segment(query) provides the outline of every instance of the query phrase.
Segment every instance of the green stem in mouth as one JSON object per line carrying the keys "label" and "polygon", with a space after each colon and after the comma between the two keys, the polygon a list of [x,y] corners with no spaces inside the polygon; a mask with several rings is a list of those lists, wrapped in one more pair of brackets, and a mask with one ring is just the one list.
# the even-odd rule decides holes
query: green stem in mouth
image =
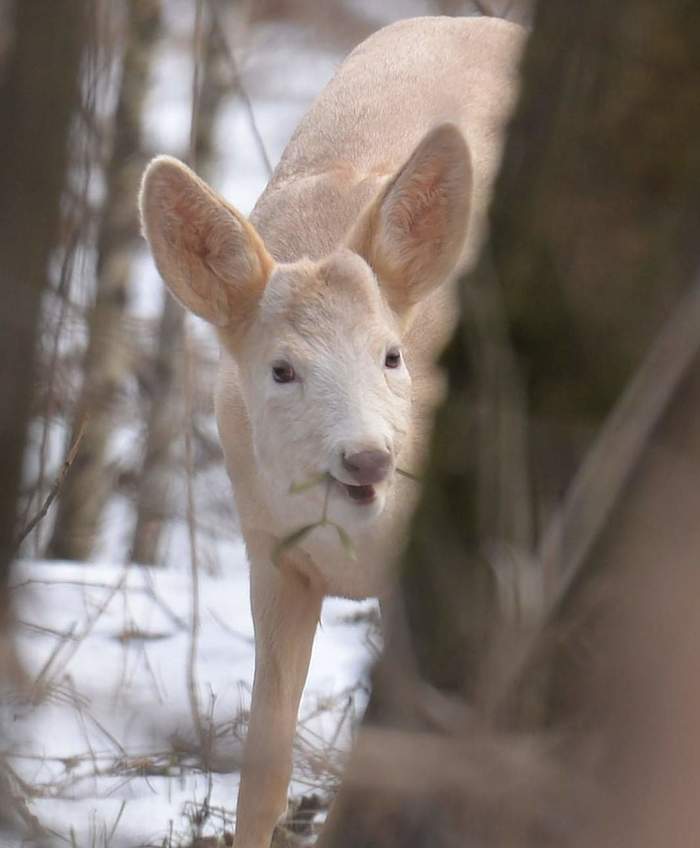
{"label": "green stem in mouth", "polygon": [[289,493],[296,494],[306,491],[321,483],[325,480],[326,484],[322,514],[319,521],[301,527],[280,541],[276,546],[272,555],[273,564],[279,567],[281,555],[289,549],[299,544],[314,530],[320,527],[327,526],[334,528],[338,536],[338,540],[348,556],[352,561],[357,559],[356,551],[349,535],[343,527],[328,518],[328,508],[330,493],[333,477],[327,472],[321,472],[300,483],[294,483],[290,486]]}
{"label": "green stem in mouth", "polygon": [[357,557],[356,551],[351,538],[342,526],[332,521],[327,521],[325,522],[328,526],[332,526],[337,532],[339,540],[347,555],[351,560],[356,561]]}
{"label": "green stem in mouth", "polygon": [[324,499],[323,510],[321,520],[321,524],[323,525],[327,523],[327,513],[330,490],[332,479],[331,475],[327,473],[326,488]]}
{"label": "green stem in mouth", "polygon": [[[319,521],[302,527],[292,533],[279,542],[273,553],[272,560],[275,565],[279,565],[279,558],[286,550],[299,544],[314,530],[319,527],[332,526],[336,531],[341,545],[350,559],[356,560],[357,556],[352,540],[346,530],[336,523],[328,519],[328,507],[331,487],[333,479],[332,475],[328,471],[318,473],[299,483],[292,483],[289,489],[289,494],[297,494],[302,493],[326,481],[326,487],[321,517]],[[422,482],[418,476],[400,467],[396,467],[396,473],[415,482]]]}
{"label": "green stem in mouth", "polygon": [[320,473],[313,475],[306,480],[299,483],[292,483],[289,489],[289,494],[297,494],[308,490],[320,484],[327,479],[330,483],[331,476],[328,472],[320,472]]}
{"label": "green stem in mouth", "polygon": [[312,524],[306,525],[293,532],[278,543],[275,548],[272,555],[272,561],[275,566],[280,567],[280,558],[283,553],[289,549],[297,545],[310,533],[322,524],[322,522],[317,522]]}

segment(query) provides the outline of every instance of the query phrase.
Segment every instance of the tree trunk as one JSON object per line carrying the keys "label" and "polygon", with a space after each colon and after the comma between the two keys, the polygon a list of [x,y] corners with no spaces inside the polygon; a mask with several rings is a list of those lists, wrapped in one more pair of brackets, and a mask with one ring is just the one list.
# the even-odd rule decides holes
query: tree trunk
{"label": "tree trunk", "polygon": [[[29,3],[18,0],[7,12],[0,66],[0,150],[0,362],[0,588],[0,683],[17,672],[9,629],[10,615],[7,581],[15,552],[17,507],[32,395],[37,328],[52,249],[57,244],[60,197],[66,178],[70,124],[80,105],[79,77],[81,58],[87,41],[89,4],[84,0],[71,0],[60,4],[47,0]],[[0,774],[0,830],[10,817],[5,777]]]}
{"label": "tree trunk", "polygon": [[[157,349],[147,386],[148,406],[144,460],[138,482],[137,512],[130,558],[139,563],[157,563],[159,558],[159,547],[165,523],[173,516],[172,492],[174,457],[173,448],[182,431],[184,389],[178,367],[181,362],[185,314],[183,308],[166,291],[158,334]],[[195,111],[191,163],[205,178],[214,161],[213,139],[216,120],[225,98],[232,94],[232,82],[225,66],[226,53],[216,20],[210,19],[204,33],[201,80]]]}
{"label": "tree trunk", "polygon": [[86,29],[87,3],[77,0],[58,6],[50,0],[40,0],[36,3],[16,3],[11,44],[0,84],[0,111],[5,129],[0,138],[0,252],[2,259],[0,323],[0,372],[2,400],[0,409],[0,579],[4,585],[15,548],[15,515],[31,396],[36,337],[42,292],[46,283],[48,263],[57,234],[60,195],[65,179],[69,123],[79,103],[78,75]]}
{"label": "tree trunk", "polygon": [[142,113],[160,20],[160,0],[129,0],[121,85],[114,121],[114,145],[106,173],[106,192],[98,237],[97,286],[94,305],[88,320],[89,341],[84,360],[84,381],[75,414],[71,444],[86,419],[87,425],[78,456],[61,492],[55,525],[47,553],[54,558],[85,560],[90,557],[100,528],[100,520],[115,482],[114,475],[107,462],[108,447],[118,416],[117,400],[125,379],[132,372],[133,351],[125,323],[128,311],[131,258],[139,243],[139,226],[135,205],[141,174],[147,160],[141,141]]}
{"label": "tree trunk", "polygon": [[[492,211],[492,234],[466,295],[460,326],[444,357],[451,392],[437,419],[431,466],[401,568],[402,606],[392,619],[357,752],[319,846],[574,845],[606,806],[591,787],[614,788],[614,777],[648,774],[623,719],[631,635],[612,626],[621,615],[620,599],[636,593],[633,563],[642,562],[645,583],[657,586],[665,567],[688,574],[688,560],[698,556],[697,517],[687,484],[700,470],[700,446],[692,434],[699,411],[697,377],[680,378],[638,455],[631,455],[620,487],[572,571],[570,555],[596,487],[605,497],[607,476],[617,457],[597,462],[587,500],[579,500],[546,572],[534,548],[559,508],[583,456],[700,266],[700,104],[700,7],[685,0],[541,3],[523,65],[523,92],[510,132]],[[503,302],[501,370],[514,361],[521,378],[525,418],[510,429],[527,433],[524,482],[498,489],[507,456],[495,439],[518,404],[517,392],[503,404],[500,385],[488,371],[499,299]],[[531,547],[523,548],[517,491],[530,492]],[[585,844],[603,844],[612,834],[602,826]],[[638,708],[634,730],[641,733],[649,716]],[[629,842],[631,819],[615,823]],[[625,432],[636,424],[630,415],[616,422]],[[685,374],[698,368],[689,354]],[[484,500],[496,491],[496,507]],[[653,609],[653,592],[643,601]]]}

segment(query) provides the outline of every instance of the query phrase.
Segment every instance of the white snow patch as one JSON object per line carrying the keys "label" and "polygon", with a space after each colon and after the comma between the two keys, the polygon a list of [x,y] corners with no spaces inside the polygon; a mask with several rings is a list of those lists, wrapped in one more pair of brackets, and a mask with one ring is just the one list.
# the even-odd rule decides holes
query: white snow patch
{"label": "white snow patch", "polygon": [[[38,698],[35,704],[22,693],[9,697],[3,718],[8,728],[10,763],[20,777],[44,794],[31,802],[31,810],[44,825],[67,837],[73,827],[77,845],[92,844],[93,835],[112,828],[121,811],[113,845],[160,845],[169,832],[184,839],[190,832],[186,812],[208,797],[213,813],[202,834],[231,830],[237,789],[240,739],[254,666],[253,631],[248,598],[248,567],[242,542],[228,543],[223,569],[218,575],[200,571],[200,621],[196,669],[199,699],[205,722],[213,722],[217,729],[213,774],[199,772],[194,752],[196,738],[188,699],[187,662],[191,636],[191,581],[185,568],[145,568],[137,565],[19,562],[13,582],[20,654]],[[291,792],[301,794],[317,779],[305,764],[303,754],[310,746],[320,751],[337,737],[342,749],[348,745],[352,721],[363,710],[367,691],[363,681],[371,656],[366,621],[357,622],[357,613],[371,611],[375,603],[329,599],[324,605],[301,710],[297,771]]]}

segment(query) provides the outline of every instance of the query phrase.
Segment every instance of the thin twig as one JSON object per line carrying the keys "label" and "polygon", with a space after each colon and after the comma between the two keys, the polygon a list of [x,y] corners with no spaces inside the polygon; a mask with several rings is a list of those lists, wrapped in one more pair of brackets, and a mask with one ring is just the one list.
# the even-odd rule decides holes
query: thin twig
{"label": "thin twig", "polygon": [[190,644],[187,671],[188,692],[193,722],[203,751],[205,751],[206,735],[202,722],[199,702],[197,672],[197,657],[200,623],[199,604],[199,582],[198,553],[193,484],[192,432],[188,422],[193,413],[192,404],[191,344],[189,335],[185,332],[184,354],[185,358],[185,442],[187,469],[186,478],[187,502],[187,522],[190,547],[190,557],[191,591],[192,595],[191,612]]}
{"label": "thin twig", "polygon": [[38,819],[30,810],[24,797],[17,797],[12,791],[11,781],[15,782],[22,792],[29,798],[32,790],[14,771],[7,762],[3,760],[0,770],[0,795],[4,807],[9,806],[22,822],[32,836],[37,837],[45,836],[46,832]]}
{"label": "thin twig", "polygon": [[119,811],[110,831],[109,837],[106,841],[106,846],[110,846],[114,837],[118,826],[120,822],[126,806],[126,800],[123,800]]}
{"label": "thin twig", "polygon": [[[48,376],[44,404],[41,439],[39,449],[39,466],[36,487],[28,499],[23,520],[23,525],[28,526],[30,512],[34,505],[35,497],[41,503],[46,476],[46,471],[50,426],[60,345],[63,335],[64,326],[68,309],[68,300],[67,295],[60,298],[59,314],[55,327],[51,328],[51,335],[54,340],[51,352],[50,361],[47,371]],[[66,288],[66,282],[73,273],[75,253],[78,248],[82,229],[76,226],[75,231],[71,234],[70,243],[66,250],[61,270],[60,279],[58,287],[59,291]],[[38,532],[35,541],[35,554],[39,554],[40,546],[40,536]]]}
{"label": "thin twig", "polygon": [[87,622],[80,634],[72,639],[74,633],[70,632],[69,637],[60,643],[52,654],[49,660],[44,666],[35,680],[32,688],[35,693],[39,686],[45,683],[49,672],[63,647],[70,642],[70,649],[62,660],[62,669],[65,669],[106,609],[116,594],[124,584],[128,573],[125,569],[120,579],[113,585],[93,616]]}
{"label": "thin twig", "polygon": [[189,163],[192,168],[196,168],[196,142],[201,91],[201,74],[203,39],[203,0],[197,0],[196,6],[192,48],[193,52],[193,68],[189,144]]}
{"label": "thin twig", "polygon": [[[51,579],[29,578],[11,585],[7,588],[12,591],[36,585],[40,585],[76,587],[83,589],[112,589],[113,585],[102,581],[85,581],[59,578]],[[175,625],[178,629],[183,630],[188,628],[187,623],[172,610],[168,605],[156,592],[153,586],[146,581],[142,586],[124,586],[124,591],[144,594],[152,600]],[[66,634],[55,633],[59,636],[65,636]]]}
{"label": "thin twig", "polygon": [[34,683],[33,689],[37,691],[39,685],[42,681],[55,661],[58,654],[62,651],[64,646],[70,641],[79,638],[74,634],[77,627],[77,621],[71,625],[69,630],[64,633],[61,639],[55,646],[42,667],[39,672]]}
{"label": "thin twig", "polygon": [[38,512],[19,535],[17,542],[18,547],[46,515],[51,505],[59,493],[64,482],[76,457],[88,423],[88,419],[86,416],[82,421],[75,439],[70,449],[57,478],[42,506]]}
{"label": "thin twig", "polygon": [[215,33],[220,39],[227,60],[231,68],[237,88],[246,111],[253,136],[261,158],[266,169],[268,177],[272,175],[273,169],[264,141],[258,127],[251,101],[246,89],[243,84],[239,68],[232,48],[224,34],[216,0],[209,0],[209,7],[216,26]]}
{"label": "thin twig", "polygon": [[[185,418],[184,427],[186,470],[187,524],[190,549],[191,599],[191,619],[189,652],[187,668],[187,686],[192,718],[203,756],[206,752],[206,735],[202,721],[199,699],[197,672],[197,655],[200,624],[199,595],[198,553],[193,485],[194,468],[192,444],[193,436],[192,420],[194,412],[192,371],[193,363],[191,340],[185,325],[184,330],[184,410]],[[202,58],[203,14],[203,0],[197,0],[195,23],[193,38],[193,77],[190,134],[190,160],[194,159],[197,131],[197,119],[198,115],[200,66]]]}

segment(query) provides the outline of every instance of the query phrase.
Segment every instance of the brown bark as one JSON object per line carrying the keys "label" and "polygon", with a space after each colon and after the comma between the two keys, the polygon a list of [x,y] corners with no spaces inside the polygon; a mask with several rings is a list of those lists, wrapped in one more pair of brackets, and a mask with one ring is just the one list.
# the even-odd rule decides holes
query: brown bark
{"label": "brown bark", "polygon": [[90,557],[99,529],[100,519],[115,483],[114,475],[106,461],[108,447],[118,410],[116,402],[125,379],[131,371],[133,351],[125,322],[128,310],[131,257],[138,245],[139,223],[134,208],[142,170],[147,160],[141,141],[141,119],[160,18],[160,0],[129,0],[121,85],[114,121],[114,143],[106,174],[106,193],[98,237],[97,287],[94,304],[88,320],[89,341],[84,360],[84,379],[74,418],[72,441],[84,419],[88,422],[79,455],[61,493],[54,530],[48,549],[50,557],[85,560]]}
{"label": "brown bark", "polygon": [[[0,664],[0,683],[6,683],[9,675],[18,674],[11,641],[9,601],[7,583],[15,551],[18,497],[32,396],[37,329],[51,252],[57,243],[60,199],[67,171],[69,129],[80,102],[79,79],[81,60],[87,42],[89,5],[85,0],[72,0],[60,4],[47,0],[28,3],[19,1],[2,9],[4,24],[0,54],[0,194],[0,393]],[[22,820],[23,806],[11,798],[4,773],[0,772],[0,830],[17,815]]]}
{"label": "brown bark", "polygon": [[[173,515],[172,492],[175,441],[182,435],[183,401],[183,388],[178,366],[182,361],[182,351],[184,327],[184,309],[166,292],[159,329],[156,353],[147,381],[148,410],[144,459],[138,482],[137,512],[131,554],[133,561],[144,563],[157,563],[159,556],[158,551],[165,522]],[[226,67],[226,53],[216,20],[210,18],[204,31],[202,64],[198,100],[193,107],[195,117],[192,137],[193,147],[190,164],[205,176],[214,162],[213,137],[217,116],[226,97],[232,93],[230,72]]]}
{"label": "brown bark", "polygon": [[[437,420],[430,472],[401,567],[402,610],[390,621],[385,657],[378,671],[361,744],[320,846],[619,844],[632,844],[641,834],[633,819],[650,795],[641,779],[656,762],[638,741],[673,699],[655,698],[655,713],[642,706],[663,664],[656,650],[650,668],[634,660],[634,644],[657,647],[652,636],[624,629],[654,608],[654,589],[670,586],[664,572],[687,576],[700,548],[694,481],[699,473],[697,361],[676,387],[574,575],[567,573],[567,544],[548,575],[532,559],[534,548],[518,550],[515,486],[484,519],[482,452],[494,461],[484,476],[498,478],[506,456],[493,435],[500,427],[482,427],[480,415],[498,424],[506,412],[487,370],[491,326],[484,324],[481,300],[503,297],[503,319],[523,386],[528,442],[526,454],[535,542],[573,479],[579,462],[700,266],[700,148],[693,142],[700,129],[700,7],[683,1],[541,3],[523,65],[524,90],[510,132],[492,211],[492,237],[474,277],[460,327],[444,358],[451,393]],[[633,802],[619,809],[614,835],[605,797],[627,780],[636,779]],[[698,656],[684,641],[685,672],[697,666]],[[523,663],[523,646],[543,646],[534,663]],[[404,774],[412,773],[425,791],[414,793]],[[595,476],[602,480],[608,469],[600,463]],[[512,679],[513,666],[528,670]],[[690,771],[697,783],[697,756]]]}
{"label": "brown bark", "polygon": [[13,33],[0,86],[0,112],[5,130],[0,137],[0,248],[3,272],[0,281],[0,357],[3,401],[0,405],[0,570],[3,586],[14,553],[16,504],[31,396],[36,337],[42,292],[46,284],[48,261],[57,235],[59,203],[67,162],[67,143],[70,120],[78,105],[78,75],[86,29],[87,3],[77,0],[58,6],[48,0],[35,3],[16,3]]}

